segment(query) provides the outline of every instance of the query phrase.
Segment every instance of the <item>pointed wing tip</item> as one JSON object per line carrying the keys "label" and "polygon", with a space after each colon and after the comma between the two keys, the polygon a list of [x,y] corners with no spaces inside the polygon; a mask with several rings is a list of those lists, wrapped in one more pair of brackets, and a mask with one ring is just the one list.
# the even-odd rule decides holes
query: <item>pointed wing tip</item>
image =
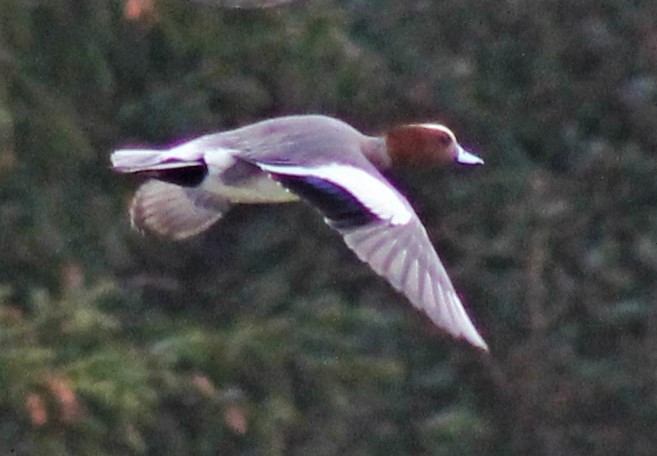
{"label": "pointed wing tip", "polygon": [[463,336],[464,340],[465,340],[472,345],[477,348],[487,353],[491,353],[489,347],[482,337],[478,333],[475,335],[467,335]]}
{"label": "pointed wing tip", "polygon": [[425,313],[437,328],[443,333],[455,338],[462,339],[481,350],[489,353],[489,347],[478,332],[455,291],[448,276],[419,221],[415,219],[413,226],[391,226],[383,223],[377,223],[351,230],[340,230],[347,245],[378,274],[388,281],[393,287],[404,295],[415,308]]}
{"label": "pointed wing tip", "polygon": [[459,300],[458,303],[462,316],[464,320],[459,323],[460,331],[456,332],[453,331],[453,327],[448,329],[448,331],[457,337],[464,340],[473,346],[487,353],[490,351],[488,346],[470,318],[467,312]]}
{"label": "pointed wing tip", "polygon": [[489,353],[489,348],[472,321],[457,294],[453,289],[448,293],[444,301],[439,304],[443,311],[450,316],[446,319],[436,319],[431,312],[426,312],[430,319],[438,326],[454,337],[462,339],[473,346]]}

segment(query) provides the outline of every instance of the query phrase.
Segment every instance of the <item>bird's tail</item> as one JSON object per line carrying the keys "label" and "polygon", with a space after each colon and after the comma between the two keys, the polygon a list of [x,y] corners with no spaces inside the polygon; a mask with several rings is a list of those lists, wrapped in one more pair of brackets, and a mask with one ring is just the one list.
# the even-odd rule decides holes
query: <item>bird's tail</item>
{"label": "bird's tail", "polygon": [[113,170],[120,173],[137,173],[141,172],[174,168],[189,166],[190,163],[177,160],[173,161],[169,155],[168,150],[138,149],[124,149],[113,152],[110,158]]}
{"label": "bird's tail", "polygon": [[137,149],[124,149],[112,152],[111,159],[112,169],[117,172],[127,174],[138,174],[154,178],[177,185],[189,187],[199,185],[207,173],[207,167],[201,156],[180,156],[175,149],[167,150]]}

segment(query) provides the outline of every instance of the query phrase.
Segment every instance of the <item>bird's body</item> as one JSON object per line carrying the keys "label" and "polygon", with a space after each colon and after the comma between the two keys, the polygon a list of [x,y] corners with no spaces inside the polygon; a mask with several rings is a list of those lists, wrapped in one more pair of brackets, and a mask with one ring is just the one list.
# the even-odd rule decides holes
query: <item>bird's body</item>
{"label": "bird's body", "polygon": [[342,121],[327,116],[307,115],[276,118],[229,131],[204,136],[165,150],[119,150],[112,154],[113,169],[118,172],[143,174],[151,178],[137,191],[131,207],[132,224],[139,229],[174,239],[183,239],[204,231],[217,221],[233,204],[293,202],[304,198],[322,212],[328,224],[340,232],[348,245],[358,256],[409,298],[415,306],[425,311],[438,326],[457,337],[462,337],[484,350],[487,346],[470,321],[419,219],[406,199],[379,171],[398,164],[459,162],[467,164],[482,164],[481,160],[460,148],[452,132],[442,125],[432,124],[409,125],[395,128],[382,137],[367,136]]}

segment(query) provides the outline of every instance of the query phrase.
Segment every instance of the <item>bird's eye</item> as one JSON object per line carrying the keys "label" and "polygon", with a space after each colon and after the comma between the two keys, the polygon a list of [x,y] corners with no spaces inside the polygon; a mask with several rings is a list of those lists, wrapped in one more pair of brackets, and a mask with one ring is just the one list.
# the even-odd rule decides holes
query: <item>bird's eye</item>
{"label": "bird's eye", "polygon": [[437,135],[437,139],[439,143],[443,146],[448,146],[450,145],[452,141],[451,137],[447,134],[443,132],[441,132]]}

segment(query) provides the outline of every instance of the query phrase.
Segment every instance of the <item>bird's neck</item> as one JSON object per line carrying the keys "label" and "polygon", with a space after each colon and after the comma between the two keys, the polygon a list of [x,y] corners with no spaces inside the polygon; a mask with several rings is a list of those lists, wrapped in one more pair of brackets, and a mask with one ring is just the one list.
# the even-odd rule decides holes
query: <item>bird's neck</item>
{"label": "bird's neck", "polygon": [[392,161],[389,155],[385,137],[367,137],[364,141],[362,147],[363,153],[366,157],[377,169],[382,170],[390,168],[392,164]]}

